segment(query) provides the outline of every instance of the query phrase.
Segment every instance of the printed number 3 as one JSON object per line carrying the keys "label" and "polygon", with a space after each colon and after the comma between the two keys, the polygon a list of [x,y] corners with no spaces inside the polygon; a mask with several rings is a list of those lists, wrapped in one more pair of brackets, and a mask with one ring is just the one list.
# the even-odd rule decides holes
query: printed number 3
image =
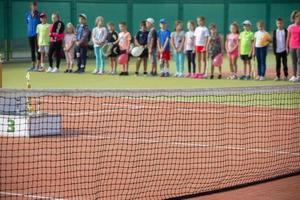
{"label": "printed number 3", "polygon": [[15,121],[14,120],[9,118],[7,122],[7,132],[15,132]]}

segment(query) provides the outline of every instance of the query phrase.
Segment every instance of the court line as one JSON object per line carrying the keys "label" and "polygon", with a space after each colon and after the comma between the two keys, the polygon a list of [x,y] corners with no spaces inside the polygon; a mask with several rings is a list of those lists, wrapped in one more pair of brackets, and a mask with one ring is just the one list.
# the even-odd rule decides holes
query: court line
{"label": "court line", "polygon": [[107,136],[93,135],[78,135],[79,137],[95,139],[113,139],[125,142],[136,142],[161,144],[166,145],[170,145],[188,147],[214,148],[217,149],[238,150],[242,150],[254,152],[259,153],[267,153],[282,154],[286,154],[292,156],[300,156],[300,151],[299,153],[284,151],[280,151],[268,149],[252,148],[241,147],[232,145],[225,145],[205,144],[191,142],[173,141],[160,140],[150,139],[130,138],[124,138],[126,137],[120,138]]}
{"label": "court line", "polygon": [[14,192],[10,192],[0,191],[0,195],[9,196],[14,196],[23,197],[35,199],[40,199],[55,200],[67,200],[67,199],[52,197],[37,195],[22,193]]}

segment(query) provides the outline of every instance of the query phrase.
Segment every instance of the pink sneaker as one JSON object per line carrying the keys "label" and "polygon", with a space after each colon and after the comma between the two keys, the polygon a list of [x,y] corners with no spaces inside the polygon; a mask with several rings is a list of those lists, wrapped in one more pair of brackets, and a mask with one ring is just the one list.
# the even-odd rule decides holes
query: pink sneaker
{"label": "pink sneaker", "polygon": [[191,73],[189,73],[184,77],[186,78],[190,78],[192,76]]}
{"label": "pink sneaker", "polygon": [[191,78],[197,78],[197,73],[193,73],[191,76]]}
{"label": "pink sneaker", "polygon": [[196,75],[197,77],[195,78],[201,79],[205,76],[201,73],[197,73]]}

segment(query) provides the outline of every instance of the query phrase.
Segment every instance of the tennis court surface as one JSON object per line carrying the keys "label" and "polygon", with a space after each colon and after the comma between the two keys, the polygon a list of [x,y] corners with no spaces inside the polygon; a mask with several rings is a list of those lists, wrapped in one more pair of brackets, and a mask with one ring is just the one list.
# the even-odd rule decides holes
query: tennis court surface
{"label": "tennis court surface", "polygon": [[12,90],[0,89],[0,199],[114,199],[162,199],[179,198],[189,195],[214,191],[234,186],[261,181],[300,172],[300,86],[289,86],[178,90]]}

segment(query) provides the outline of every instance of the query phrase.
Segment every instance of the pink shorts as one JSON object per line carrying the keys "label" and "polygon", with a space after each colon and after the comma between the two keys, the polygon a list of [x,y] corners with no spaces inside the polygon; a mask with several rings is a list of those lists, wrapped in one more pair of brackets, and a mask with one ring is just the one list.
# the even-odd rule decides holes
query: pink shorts
{"label": "pink shorts", "polygon": [[237,58],[238,56],[238,51],[234,51],[232,52],[228,53],[230,52],[227,53],[228,58]]}

